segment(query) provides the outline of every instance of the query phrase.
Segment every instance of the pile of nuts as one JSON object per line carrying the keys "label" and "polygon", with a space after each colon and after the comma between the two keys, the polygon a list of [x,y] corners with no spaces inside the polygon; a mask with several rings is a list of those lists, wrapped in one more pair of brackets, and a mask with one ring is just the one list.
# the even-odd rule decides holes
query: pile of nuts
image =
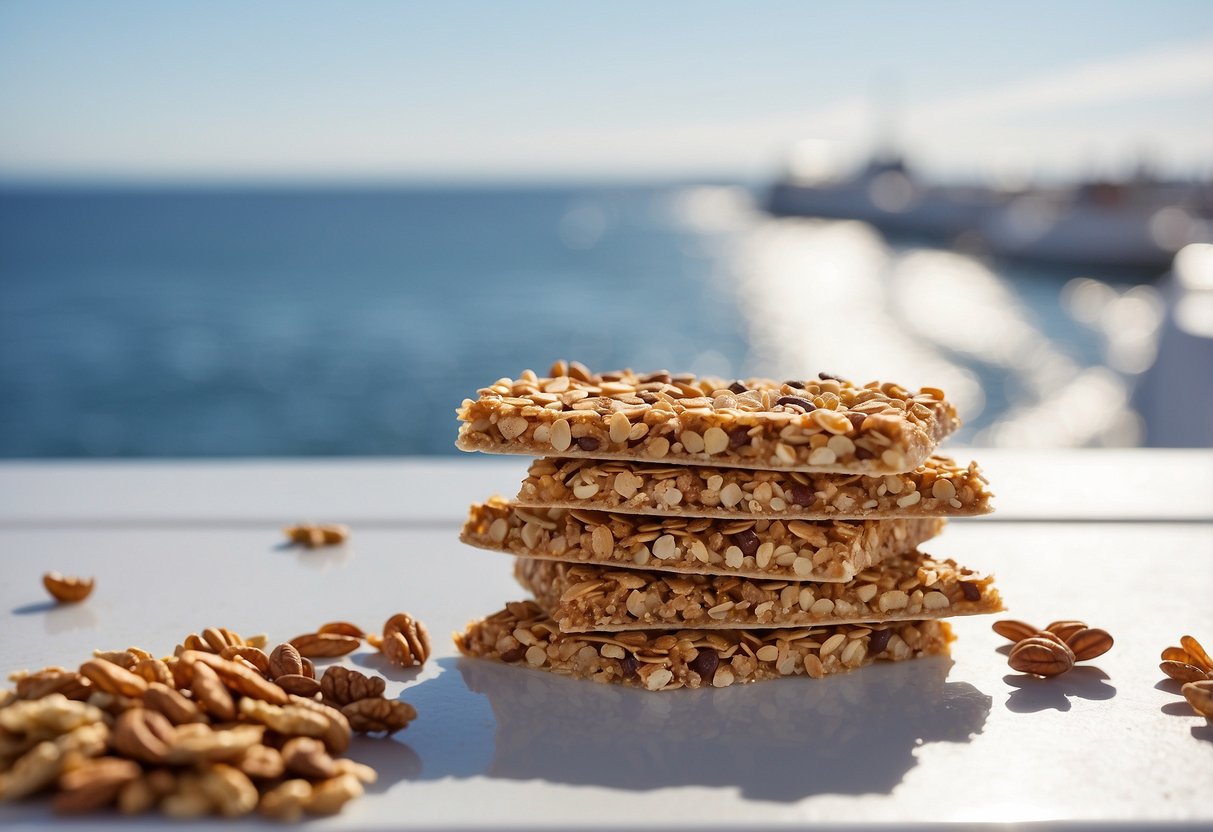
{"label": "pile of nuts", "polygon": [[1192,635],[1185,635],[1181,637],[1181,646],[1170,646],[1162,651],[1160,669],[1169,677],[1183,683],[1181,691],[1190,706],[1199,714],[1208,718],[1213,718],[1213,661],[1200,643]]}
{"label": "pile of nuts", "polygon": [[1074,620],[1055,621],[1043,629],[1038,629],[1027,623],[1015,620],[1001,620],[992,625],[993,630],[1014,643],[1009,655],[1009,665],[1013,670],[1044,677],[1056,676],[1069,671],[1076,662],[1093,659],[1107,652],[1114,644],[1112,636],[1103,629],[1088,627],[1085,622]]}
{"label": "pile of nuts", "polygon": [[[235,817],[257,811],[266,816],[294,822],[304,815],[333,815],[378,777],[374,769],[340,756],[349,748],[352,732],[394,734],[416,717],[415,709],[403,701],[385,698],[385,679],[338,666],[329,667],[318,679],[311,657],[344,655],[362,644],[361,629],[339,621],[266,651],[265,636],[246,639],[223,627],[188,636],[169,657],[159,658],[140,648],[96,652],[75,671],[56,666],[11,674],[14,690],[0,690],[0,801],[18,799],[53,787],[53,809],[75,814],[114,806],[127,815],[156,809],[174,818]],[[418,662],[428,655],[428,640]]]}

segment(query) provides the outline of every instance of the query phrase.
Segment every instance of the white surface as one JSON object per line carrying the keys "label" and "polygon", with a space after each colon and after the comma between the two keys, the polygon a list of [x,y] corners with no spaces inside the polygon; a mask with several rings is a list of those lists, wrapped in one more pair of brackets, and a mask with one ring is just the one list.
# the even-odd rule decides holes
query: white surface
{"label": "white surface", "polygon": [[[461,454],[450,458],[119,462],[0,462],[0,524],[68,523],[249,524],[279,523],[301,518],[334,518],[382,526],[410,526],[463,521],[468,503],[498,492],[513,497],[526,470],[527,458]],[[1043,452],[962,448],[946,450],[959,462],[977,458],[991,481],[999,521],[1097,519],[1136,520],[1213,520],[1213,450],[1055,450]]]}
{"label": "white surface", "polygon": [[[378,767],[382,781],[338,818],[314,823],[317,828],[667,826],[952,822],[1213,822],[1213,725],[1192,715],[1157,670],[1158,652],[1187,631],[1213,645],[1213,527],[1211,523],[998,522],[997,517],[955,524],[927,550],[997,574],[1012,615],[1042,624],[1054,618],[1081,617],[1114,633],[1117,647],[1090,666],[1054,680],[1030,680],[1009,672],[987,617],[958,619],[954,658],[882,666],[819,682],[801,678],[730,689],[657,695],[552,677],[546,673],[458,659],[446,634],[523,593],[510,581],[510,558],[461,546],[455,536],[466,501],[510,486],[522,468],[483,462],[293,463],[121,466],[0,466],[0,670],[78,663],[94,648],[139,645],[166,652],[183,634],[216,624],[284,639],[341,617],[373,628],[394,611],[408,610],[428,622],[436,655],[421,673],[397,671],[360,652],[351,659],[388,675],[395,693],[417,706],[420,718],[393,740],[359,741],[352,755]],[[277,522],[309,514],[352,522],[354,536],[345,547],[310,552],[280,547]],[[55,608],[45,602],[39,575],[49,569],[97,576],[97,590],[82,606]],[[1141,454],[1120,482],[1138,484],[1142,469],[1191,480],[1209,456]],[[0,807],[4,828],[73,826],[35,803]],[[990,475],[1004,504],[1018,502],[1010,486]],[[1175,495],[1148,491],[1160,508],[1176,505]],[[1029,469],[1044,459],[1023,454],[1016,461]],[[1056,479],[1080,480],[1083,471],[1071,468]],[[337,494],[333,507],[315,500]],[[253,470],[255,485],[239,484]]]}

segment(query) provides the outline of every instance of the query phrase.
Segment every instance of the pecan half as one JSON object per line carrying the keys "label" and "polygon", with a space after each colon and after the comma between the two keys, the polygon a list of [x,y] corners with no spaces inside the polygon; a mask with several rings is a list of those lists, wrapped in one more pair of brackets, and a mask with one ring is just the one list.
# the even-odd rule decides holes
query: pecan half
{"label": "pecan half", "polygon": [[326,669],[321,681],[321,690],[324,700],[339,707],[363,699],[381,697],[385,690],[386,684],[384,678],[377,676],[369,676],[342,666],[333,666]]}
{"label": "pecan half", "polygon": [[1046,638],[1032,637],[1018,642],[1009,655],[1009,663],[1012,669],[1023,672],[1046,677],[1058,675],[1071,669],[1073,665],[1073,654],[1065,645]]}
{"label": "pecan half", "polygon": [[391,700],[379,697],[358,700],[342,707],[341,711],[349,721],[352,730],[362,733],[374,733],[383,732],[391,734],[401,730],[416,717],[416,710],[409,704],[400,700]]}
{"label": "pecan half", "polygon": [[342,656],[354,651],[360,646],[361,640],[355,637],[333,633],[309,633],[294,637],[289,642],[296,648],[300,655],[312,658],[325,658]]}

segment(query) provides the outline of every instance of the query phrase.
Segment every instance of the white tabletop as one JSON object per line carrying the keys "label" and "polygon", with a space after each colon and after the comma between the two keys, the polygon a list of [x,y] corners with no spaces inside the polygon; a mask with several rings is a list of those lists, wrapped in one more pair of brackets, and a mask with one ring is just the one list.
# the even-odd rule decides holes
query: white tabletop
{"label": "white tabletop", "polygon": [[[1039,623],[1075,616],[1112,631],[1118,643],[1105,657],[1055,680],[1032,680],[1010,672],[986,617],[957,619],[953,657],[879,666],[821,681],[799,678],[720,690],[652,694],[553,677],[545,673],[458,658],[446,634],[524,594],[511,580],[509,557],[463,547],[455,537],[466,503],[515,488],[527,462],[521,459],[0,464],[0,670],[77,663],[94,648],[143,647],[165,652],[187,632],[218,625],[283,640],[340,617],[374,628],[390,614],[406,609],[429,624],[436,654],[421,672],[391,669],[367,653],[351,657],[393,679],[388,691],[416,705],[420,717],[393,740],[359,740],[351,755],[379,768],[382,780],[338,818],[315,822],[316,828],[498,828],[826,824],[895,825],[954,821],[1213,824],[1213,725],[1193,715],[1157,669],[1159,651],[1189,632],[1213,646],[1213,452],[979,452],[999,499],[998,515],[956,523],[927,550],[996,574],[1013,616]],[[278,526],[303,517],[351,523],[353,538],[343,547],[308,552],[280,546]],[[84,605],[56,608],[46,602],[39,576],[49,569],[97,577],[97,590]],[[36,802],[0,808],[4,828],[72,826]]]}

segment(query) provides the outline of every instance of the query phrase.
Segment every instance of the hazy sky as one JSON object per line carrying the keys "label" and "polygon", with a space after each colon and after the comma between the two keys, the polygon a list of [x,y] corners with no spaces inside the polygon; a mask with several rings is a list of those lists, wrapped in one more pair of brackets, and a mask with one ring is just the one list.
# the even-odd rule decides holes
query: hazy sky
{"label": "hazy sky", "polygon": [[1167,168],[1213,169],[1213,2],[820,3],[618,2],[595,4],[560,2],[205,2],[0,0],[0,178],[274,179],[320,178],[501,179],[679,176],[770,176],[800,137],[829,138],[851,156],[871,147],[880,112],[890,113],[900,143],[931,171],[955,175],[989,170],[1091,172],[1125,166],[1143,152]]}

